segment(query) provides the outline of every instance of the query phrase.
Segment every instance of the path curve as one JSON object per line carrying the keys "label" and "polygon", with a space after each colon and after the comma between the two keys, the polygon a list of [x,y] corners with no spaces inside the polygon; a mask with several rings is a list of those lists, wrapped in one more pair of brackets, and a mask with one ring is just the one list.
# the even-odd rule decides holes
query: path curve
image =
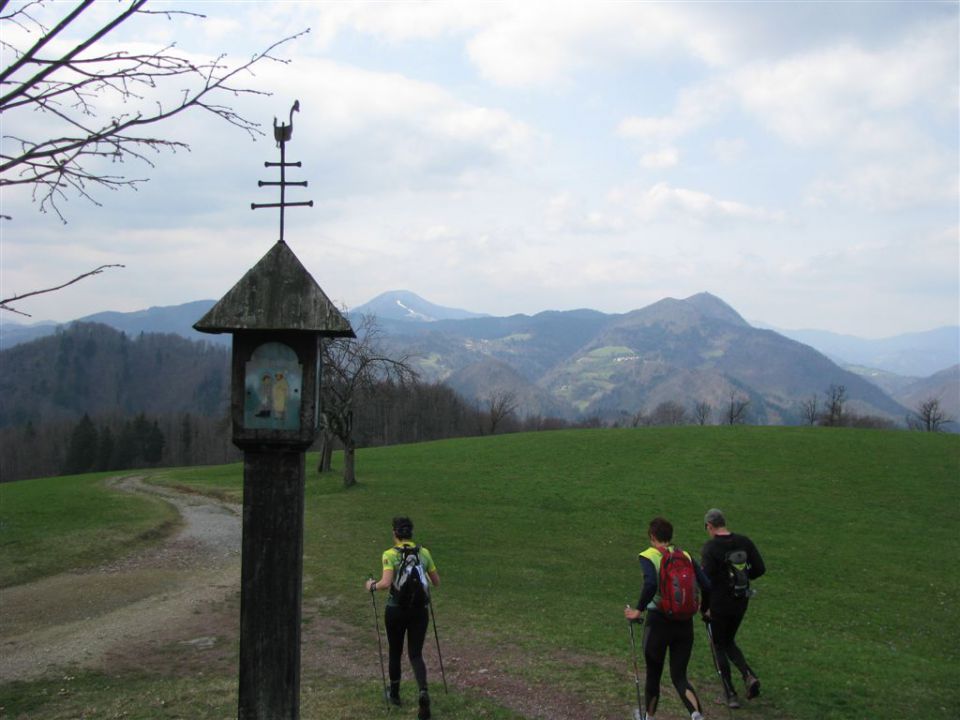
{"label": "path curve", "polygon": [[[0,677],[4,681],[33,679],[64,667],[102,668],[108,656],[120,649],[148,645],[159,646],[177,639],[175,634],[197,629],[197,616],[237,593],[240,584],[241,508],[209,497],[179,492],[173,489],[147,484],[141,475],[109,479],[108,485],[124,492],[158,497],[175,507],[183,520],[179,530],[160,544],[91,570],[64,573],[3,590],[0,618]],[[217,637],[208,635],[185,640],[201,644],[217,642]]]}

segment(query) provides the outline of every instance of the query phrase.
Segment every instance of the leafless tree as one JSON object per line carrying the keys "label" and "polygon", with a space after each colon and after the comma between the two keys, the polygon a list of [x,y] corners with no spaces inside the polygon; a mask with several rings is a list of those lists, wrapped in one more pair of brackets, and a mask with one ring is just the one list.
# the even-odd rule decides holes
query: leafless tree
{"label": "leafless tree", "polygon": [[709,422],[712,412],[712,407],[707,401],[699,401],[694,404],[693,414],[694,418],[698,425],[704,426]]}
{"label": "leafless tree", "polygon": [[817,394],[813,393],[808,399],[802,401],[800,405],[800,412],[801,416],[806,423],[811,426],[816,424],[819,418],[819,402]]}
{"label": "leafless tree", "polygon": [[831,384],[827,390],[826,405],[822,418],[823,424],[829,426],[842,426],[844,423],[844,406],[847,398],[845,386],[836,384]]}
{"label": "leafless tree", "polygon": [[[188,110],[208,112],[252,136],[263,135],[258,123],[248,119],[227,104],[232,97],[270,94],[244,85],[256,64],[264,60],[286,63],[275,54],[280,47],[300,34],[284,38],[237,64],[227,64],[224,55],[200,62],[170,46],[143,52],[129,52],[106,47],[109,34],[135,18],[184,15],[203,16],[179,10],[149,11],[146,0],[123,3],[100,25],[79,38],[74,35],[94,13],[94,1],[50,5],[62,11],[52,27],[36,18],[48,3],[0,1],[0,22],[7,30],[0,41],[9,63],[0,72],[0,112],[4,117],[3,151],[0,155],[0,186],[29,185],[41,211],[53,211],[64,221],[58,202],[73,193],[98,204],[90,192],[95,187],[112,190],[135,186],[145,180],[115,173],[118,165],[135,160],[153,168],[150,152],[189,150],[188,144],[157,135],[154,127]],[[167,88],[177,91],[170,100],[163,94]]]}
{"label": "leafless tree", "polygon": [[746,412],[750,402],[749,398],[740,395],[736,390],[730,392],[726,415],[726,423],[730,425],[742,424],[746,422]]}
{"label": "leafless tree", "polygon": [[678,403],[673,401],[666,401],[658,404],[654,409],[649,418],[650,424],[655,425],[682,425],[686,422],[687,416],[686,409]]}
{"label": "leafless tree", "polygon": [[939,432],[943,430],[945,425],[954,422],[953,418],[944,411],[938,398],[930,397],[921,402],[914,413],[908,419],[908,424],[910,428],[930,432]]}
{"label": "leafless tree", "polygon": [[390,381],[403,386],[417,380],[417,375],[410,363],[410,356],[389,357],[380,349],[382,332],[374,315],[363,315],[355,328],[357,339],[340,338],[322,342],[322,432],[335,436],[343,444],[344,454],[343,482],[346,488],[356,484],[355,459],[356,444],[354,422],[354,412],[357,404],[381,382]]}
{"label": "leafless tree", "polygon": [[507,390],[501,390],[491,393],[485,400],[483,418],[485,426],[483,430],[492,435],[496,433],[498,428],[509,418],[513,416],[519,404],[515,392]]}
{"label": "leafless tree", "polygon": [[642,409],[634,413],[629,417],[630,426],[635,428],[649,424],[648,419]]}
{"label": "leafless tree", "polygon": [[[130,52],[105,47],[112,32],[135,18],[204,16],[183,10],[148,10],[146,0],[117,4],[106,20],[91,29],[85,23],[98,15],[93,0],[71,3],[48,3],[41,0],[0,1],[0,47],[8,61],[0,72],[0,114],[4,118],[0,159],[0,191],[9,186],[28,186],[41,212],[53,211],[62,222],[67,222],[59,204],[73,194],[100,205],[93,195],[94,188],[110,190],[135,187],[146,179],[117,173],[117,168],[132,160],[154,168],[152,156],[164,151],[190,150],[188,143],[157,135],[157,126],[188,110],[208,112],[254,137],[264,134],[257,123],[243,116],[228,104],[232,97],[270,94],[244,85],[260,61],[288,62],[275,54],[280,47],[303,33],[284,38],[237,64],[228,64],[223,55],[204,61],[195,60],[172,45],[143,52]],[[14,308],[11,303],[36,295],[52,292],[118,265],[110,264],[85,272],[56,287],[30,291],[0,300],[0,309],[30,316]],[[56,18],[49,23],[41,18],[48,8],[56,8]]]}

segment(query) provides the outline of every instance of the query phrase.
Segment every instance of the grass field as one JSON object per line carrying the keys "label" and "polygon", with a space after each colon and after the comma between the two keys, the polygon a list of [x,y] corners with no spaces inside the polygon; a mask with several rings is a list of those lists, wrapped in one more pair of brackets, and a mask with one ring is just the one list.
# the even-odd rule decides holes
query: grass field
{"label": "grass field", "polygon": [[[752,536],[769,566],[739,638],[763,682],[762,702],[740,712],[740,718],[852,720],[896,716],[946,719],[960,716],[957,602],[960,581],[952,568],[960,527],[960,436],[818,428],[709,427],[570,431],[489,437],[366,450],[358,453],[359,486],[344,491],[337,476],[308,476],[303,605],[358,627],[371,625],[369,598],[360,590],[363,578],[378,572],[380,554],[390,543],[390,517],[406,513],[415,520],[418,540],[432,549],[444,582],[436,597],[442,632],[529,659],[516,669],[521,676],[548,681],[587,700],[622,696],[625,709],[634,696],[623,605],[635,601],[640,587],[636,553],[643,548],[646,523],[656,514],[673,520],[679,545],[697,552],[705,538],[701,518],[709,506],[725,509],[732,528]],[[97,486],[97,479],[70,484],[62,480],[28,481],[3,488],[0,577],[11,572],[10,548],[45,554],[51,545],[8,540],[26,531],[7,522],[7,503],[30,504],[23,496],[49,485],[54,495]],[[304,717],[355,717],[349,710],[375,690],[347,679],[340,688],[304,689]],[[235,466],[165,471],[164,482],[238,497],[242,470]],[[700,629],[690,677],[708,701],[717,683]],[[453,696],[448,717],[516,717],[485,703]],[[0,687],[0,703],[10,707],[37,684]],[[139,694],[138,684],[159,681],[132,677],[130,687],[111,685],[111,702]],[[672,692],[665,691],[661,708],[676,713],[680,706]],[[96,694],[97,676],[84,676],[83,692]],[[34,538],[64,529],[52,521]],[[128,717],[176,717],[158,713]],[[726,715],[713,706],[709,717]]]}
{"label": "grass field", "polygon": [[172,529],[179,519],[176,511],[164,502],[104,489],[104,481],[112,472],[79,476],[68,476],[0,485],[0,589],[66,570],[101,563],[130,552],[156,539]]}

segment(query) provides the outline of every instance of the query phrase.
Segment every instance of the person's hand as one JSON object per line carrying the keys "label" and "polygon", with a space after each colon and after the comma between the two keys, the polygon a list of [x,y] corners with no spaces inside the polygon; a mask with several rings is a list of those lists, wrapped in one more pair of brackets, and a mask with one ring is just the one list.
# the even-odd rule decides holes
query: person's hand
{"label": "person's hand", "polygon": [[624,609],[624,617],[630,621],[634,622],[639,621],[642,617],[642,611],[633,609],[628,606]]}
{"label": "person's hand", "polygon": [[376,580],[370,579],[365,582],[365,587],[368,592],[374,592],[376,585]]}
{"label": "person's hand", "polygon": [[710,622],[711,618],[710,610],[708,609],[701,613],[701,617],[704,622]]}

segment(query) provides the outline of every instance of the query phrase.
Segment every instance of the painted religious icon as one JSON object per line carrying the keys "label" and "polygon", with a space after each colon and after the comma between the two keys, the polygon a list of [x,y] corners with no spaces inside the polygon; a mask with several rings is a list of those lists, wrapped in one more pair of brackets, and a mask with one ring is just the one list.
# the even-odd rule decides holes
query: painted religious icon
{"label": "painted religious icon", "polygon": [[299,430],[302,380],[302,368],[294,351],[284,343],[271,342],[258,346],[245,366],[245,386],[244,427],[249,429]]}

